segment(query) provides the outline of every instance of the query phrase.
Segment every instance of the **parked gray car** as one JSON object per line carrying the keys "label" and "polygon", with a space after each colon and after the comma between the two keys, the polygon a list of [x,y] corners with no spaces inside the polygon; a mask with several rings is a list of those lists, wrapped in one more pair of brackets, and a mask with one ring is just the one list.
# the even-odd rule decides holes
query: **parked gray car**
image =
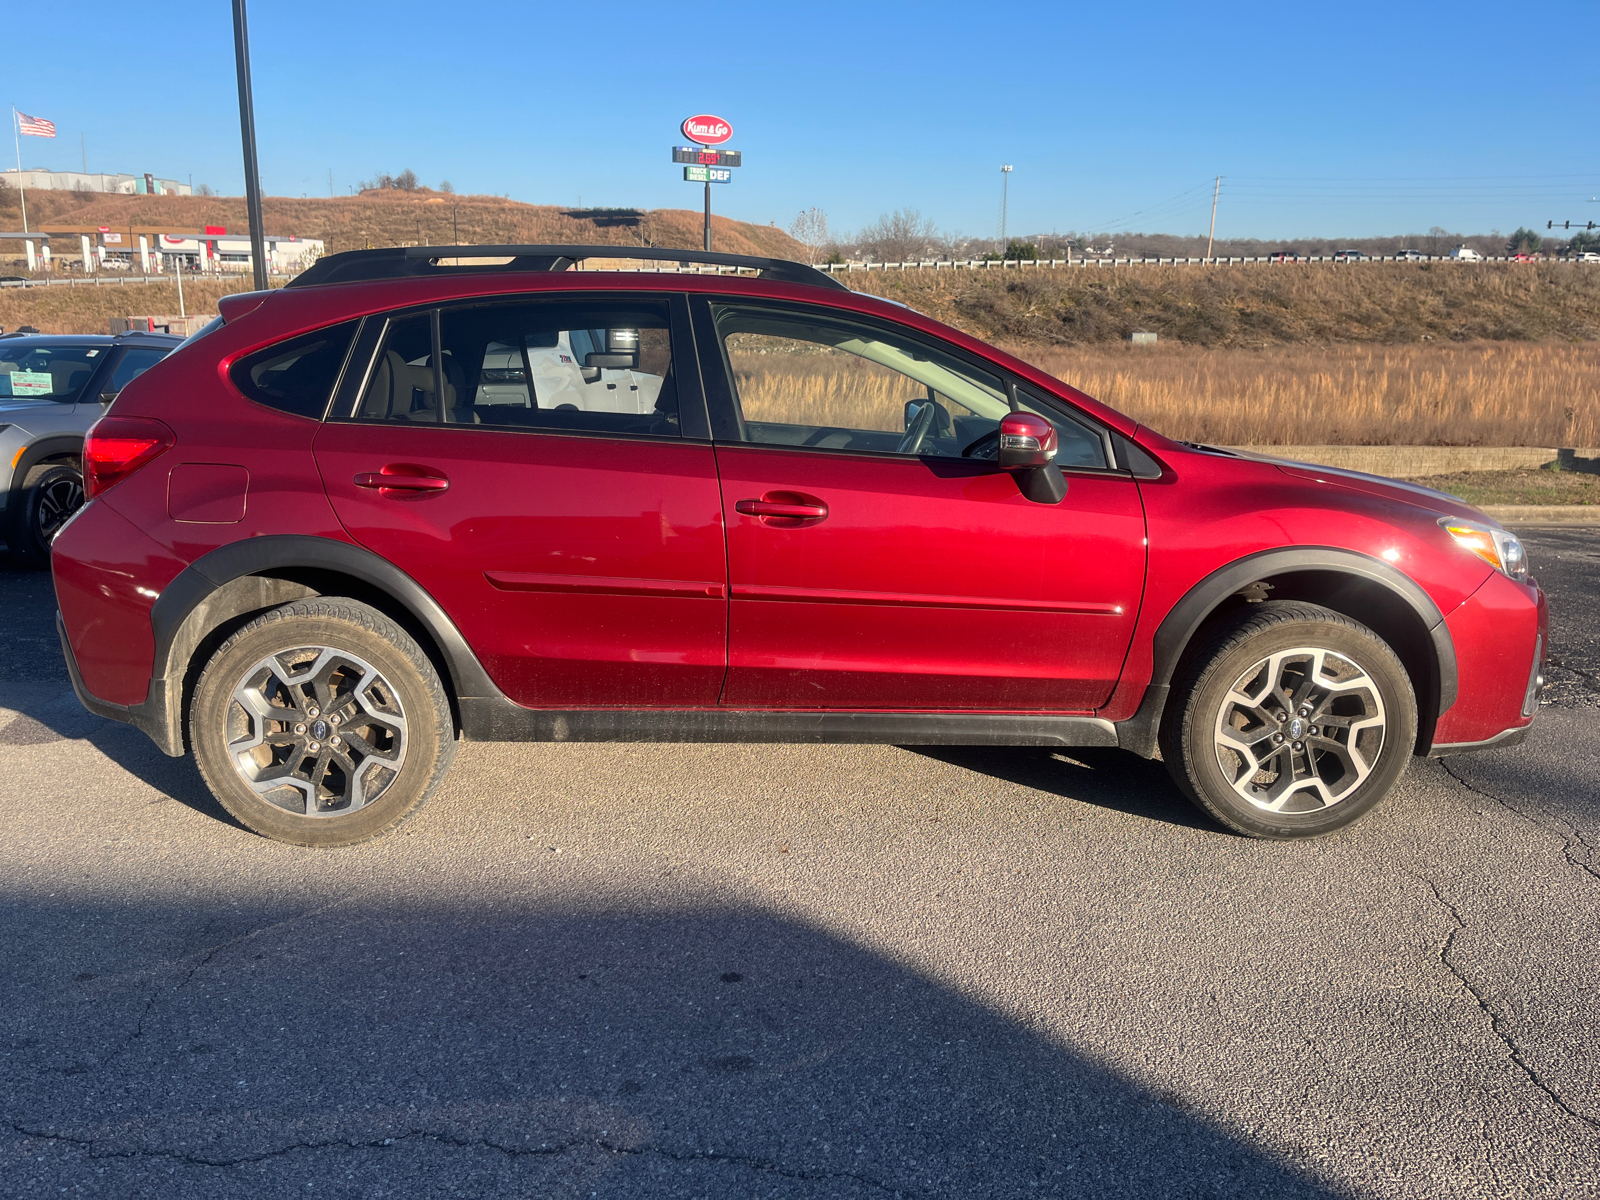
{"label": "parked gray car", "polygon": [[0,498],[0,533],[14,558],[28,567],[48,568],[50,543],[59,529],[84,502],[80,455],[85,433],[125,385],[171,352],[183,340],[176,336],[140,332],[120,336],[29,334],[0,335]]}

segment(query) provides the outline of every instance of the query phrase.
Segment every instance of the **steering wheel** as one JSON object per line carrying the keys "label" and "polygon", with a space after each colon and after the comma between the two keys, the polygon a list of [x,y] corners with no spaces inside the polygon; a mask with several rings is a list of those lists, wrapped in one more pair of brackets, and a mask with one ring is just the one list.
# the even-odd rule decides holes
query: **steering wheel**
{"label": "steering wheel", "polygon": [[936,403],[929,399],[921,405],[916,415],[907,427],[904,435],[896,450],[900,454],[918,454],[933,426],[936,416]]}
{"label": "steering wheel", "polygon": [[997,459],[1000,433],[998,427],[979,437],[963,449],[962,457],[981,459]]}

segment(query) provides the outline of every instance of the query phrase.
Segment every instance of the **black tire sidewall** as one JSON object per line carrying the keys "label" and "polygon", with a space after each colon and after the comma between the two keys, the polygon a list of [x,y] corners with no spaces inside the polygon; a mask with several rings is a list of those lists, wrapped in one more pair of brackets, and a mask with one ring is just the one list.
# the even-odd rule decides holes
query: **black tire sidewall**
{"label": "black tire sidewall", "polygon": [[[195,688],[190,715],[190,736],[199,769],[214,795],[233,817],[252,831],[274,840],[301,846],[337,847],[369,840],[402,822],[424,802],[442,778],[455,749],[453,721],[436,672],[412,639],[376,611],[351,602],[299,601],[256,619],[222,645],[206,666]],[[397,692],[407,723],[406,760],[397,777],[376,801],[349,815],[311,818],[284,811],[261,797],[242,778],[227,751],[225,717],[234,688],[251,668],[272,654],[304,646],[329,647],[354,654],[371,664]]]}
{"label": "black tire sidewall", "polygon": [[[1182,716],[1181,765],[1191,796],[1218,820],[1237,831],[1255,837],[1283,839],[1316,837],[1343,828],[1360,819],[1388,795],[1407,767],[1416,741],[1416,703],[1408,675],[1391,649],[1375,635],[1352,622],[1288,619],[1222,648],[1198,673]],[[1375,681],[1389,722],[1376,768],[1349,797],[1313,813],[1272,814],[1253,806],[1234,790],[1216,759],[1214,724],[1224,697],[1241,674],[1270,654],[1301,646],[1312,646],[1337,652],[1353,661]]]}
{"label": "black tire sidewall", "polygon": [[82,489],[83,481],[81,471],[67,464],[55,464],[36,476],[8,505],[7,544],[14,557],[25,566],[34,569],[44,569],[50,565],[50,543],[43,540],[39,532],[39,514],[45,486],[61,478],[72,478]]}

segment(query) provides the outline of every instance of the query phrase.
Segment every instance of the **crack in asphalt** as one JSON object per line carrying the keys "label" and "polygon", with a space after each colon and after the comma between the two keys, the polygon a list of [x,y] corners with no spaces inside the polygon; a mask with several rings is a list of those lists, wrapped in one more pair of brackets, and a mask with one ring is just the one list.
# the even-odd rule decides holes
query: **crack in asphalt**
{"label": "crack in asphalt", "polygon": [[679,1150],[653,1146],[629,1146],[598,1138],[575,1138],[534,1148],[509,1146],[484,1138],[466,1139],[440,1133],[417,1130],[387,1138],[362,1141],[340,1139],[294,1143],[256,1154],[214,1158],[168,1150],[95,1151],[95,1140],[32,1129],[11,1121],[10,1129],[20,1137],[81,1148],[90,1160],[135,1160],[162,1159],[186,1165],[224,1169],[260,1163],[296,1152],[328,1149],[381,1150],[407,1142],[426,1141],[458,1149],[486,1149],[513,1159],[561,1156],[575,1149],[588,1148],[619,1156],[658,1157],[681,1163],[702,1162],[728,1164],[799,1181],[850,1180],[893,1196],[927,1195],[924,1191],[910,1192],[860,1173],[786,1167],[768,1158],[717,1151]]}
{"label": "crack in asphalt", "polygon": [[[1443,771],[1470,793],[1491,800],[1519,818],[1542,832],[1563,838],[1563,854],[1569,863],[1600,881],[1600,872],[1591,861],[1596,855],[1597,847],[1590,843],[1575,826],[1568,825],[1564,822],[1546,823],[1520,810],[1504,798],[1473,784],[1454,771],[1449,765],[1449,759],[1439,759]],[[1581,846],[1587,854],[1586,860],[1574,856],[1573,849],[1574,844]]]}
{"label": "crack in asphalt", "polygon": [[[144,1036],[146,1020],[163,994],[177,994],[187,987],[197,973],[224,951],[276,928],[320,914],[336,906],[341,901],[334,901],[328,904],[254,928],[199,952],[200,956],[183,974],[176,984],[169,987],[158,985],[153,988],[130,1033],[113,1049],[91,1063],[79,1063],[56,1069],[51,1073],[66,1075],[78,1075],[100,1070],[114,1062]],[[183,956],[167,966],[178,966],[187,956]]]}
{"label": "crack in asphalt", "polygon": [[1569,1105],[1550,1084],[1545,1081],[1526,1059],[1511,1032],[1509,1024],[1490,1004],[1486,996],[1451,959],[1457,934],[1468,928],[1457,907],[1433,880],[1420,874],[1414,876],[1428,886],[1437,902],[1448,912],[1454,924],[1439,950],[1438,956],[1441,963],[1458,981],[1487,1017],[1492,1031],[1506,1048],[1512,1061],[1532,1084],[1547,1095],[1556,1106],[1571,1117],[1595,1129],[1600,1129],[1600,1120],[1583,1114]]}

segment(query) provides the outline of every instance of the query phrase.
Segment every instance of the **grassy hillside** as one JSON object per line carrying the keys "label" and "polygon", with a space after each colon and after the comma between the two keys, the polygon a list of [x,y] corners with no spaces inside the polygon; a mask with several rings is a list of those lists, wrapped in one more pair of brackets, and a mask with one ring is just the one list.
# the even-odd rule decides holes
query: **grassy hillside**
{"label": "grassy hillside", "polygon": [[[267,233],[324,239],[329,252],[404,244],[456,244],[456,231],[462,244],[616,244],[692,248],[701,245],[703,214],[690,210],[580,210],[526,204],[491,196],[454,196],[421,189],[414,192],[372,191],[352,197],[298,199],[266,196],[262,206]],[[248,228],[243,197],[130,196],[41,190],[27,195],[30,228],[89,225],[174,227],[197,230],[210,223],[241,232]],[[713,216],[713,245],[721,251],[784,257],[803,256],[803,249],[782,230]],[[0,227],[13,231],[21,228],[18,194],[8,189],[0,189]],[[67,254],[77,257],[77,239],[68,239]]]}
{"label": "grassy hillside", "polygon": [[1125,340],[1132,330],[1156,331],[1163,340],[1210,348],[1258,349],[1280,345],[1356,343],[1394,345],[1435,341],[1592,341],[1600,337],[1600,266],[1580,264],[1392,264],[1362,263],[959,271],[855,272],[841,277],[853,288],[894,299],[984,338],[1045,346],[1106,345]]}

